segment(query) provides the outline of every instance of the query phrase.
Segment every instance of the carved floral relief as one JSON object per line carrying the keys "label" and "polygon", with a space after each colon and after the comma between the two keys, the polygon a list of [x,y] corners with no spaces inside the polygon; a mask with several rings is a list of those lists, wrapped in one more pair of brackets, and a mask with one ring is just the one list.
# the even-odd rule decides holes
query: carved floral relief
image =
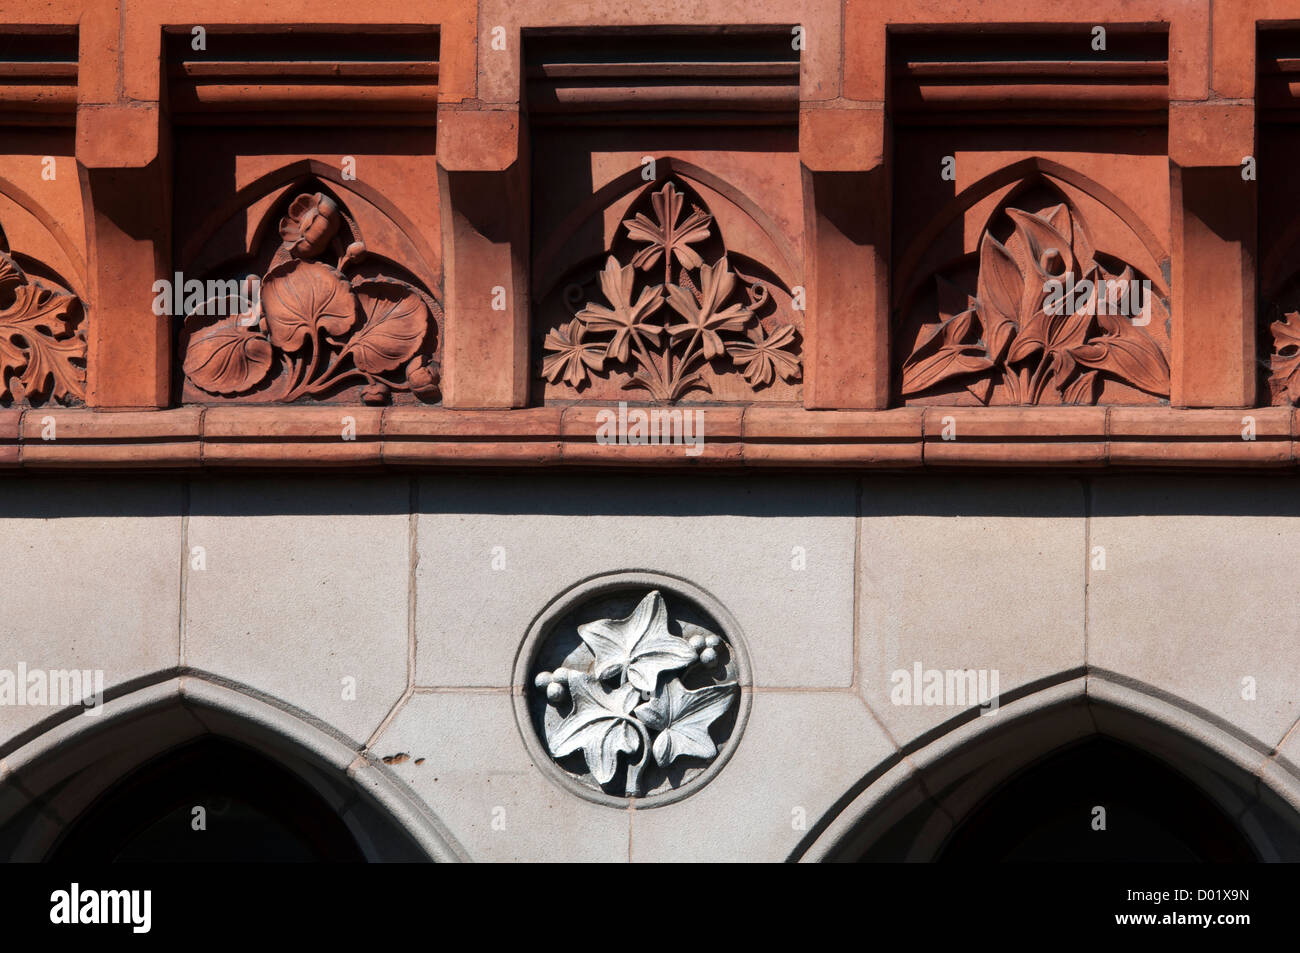
{"label": "carved floral relief", "polygon": [[0,404],[19,403],[43,404],[53,400],[64,404],[84,400],[86,381],[86,343],[81,323],[82,309],[75,296],[26,274],[11,254],[0,232]]}
{"label": "carved floral relief", "polygon": [[395,394],[408,393],[430,403],[439,397],[439,366],[432,358],[441,310],[434,298],[411,282],[384,274],[382,265],[366,267],[367,248],[355,223],[334,198],[319,192],[295,196],[279,223],[280,242],[264,275],[207,301],[186,315],[181,337],[183,375],[187,385],[210,398],[242,398],[273,402],[290,402],[306,398],[324,401],[351,390],[366,404],[389,404]]}
{"label": "carved floral relief", "polygon": [[942,387],[962,386],[982,404],[1095,404],[1104,378],[1111,378],[1156,396],[1168,397],[1170,373],[1166,356],[1148,330],[1153,303],[1149,284],[1139,281],[1130,266],[1114,271],[1103,264],[1087,231],[1065,202],[1042,208],[1004,208],[1013,228],[1004,245],[986,226],[979,243],[977,276],[973,290],[936,274],[937,320],[926,324],[901,366],[901,387],[904,398],[923,395]]}
{"label": "carved floral relief", "polygon": [[710,375],[741,375],[752,392],[771,387],[775,381],[794,382],[801,376],[800,342],[794,324],[776,317],[770,282],[742,273],[721,245],[713,214],[697,203],[687,209],[687,195],[671,180],[659,188],[649,188],[649,211],[638,211],[620,224],[633,249],[621,256],[610,253],[596,276],[600,294],[589,297],[584,284],[571,284],[564,295],[572,319],[549,330],[543,342],[542,376],[550,383],[562,382],[580,394],[593,379],[625,374],[624,389],[641,391],[650,400],[671,403],[695,392],[711,392]]}
{"label": "carved floral relief", "polygon": [[1271,322],[1272,352],[1269,358],[1269,375],[1268,382],[1273,404],[1300,404],[1300,311],[1286,311],[1281,319]]}
{"label": "carved floral relief", "polygon": [[552,759],[585,786],[617,796],[633,797],[681,787],[718,756],[719,746],[730,734],[739,692],[737,670],[731,647],[706,619],[674,618],[662,592],[652,589],[634,601],[607,601],[602,607],[630,606],[626,617],[598,616],[552,634],[549,657],[561,663],[536,672],[533,678],[535,722]]}

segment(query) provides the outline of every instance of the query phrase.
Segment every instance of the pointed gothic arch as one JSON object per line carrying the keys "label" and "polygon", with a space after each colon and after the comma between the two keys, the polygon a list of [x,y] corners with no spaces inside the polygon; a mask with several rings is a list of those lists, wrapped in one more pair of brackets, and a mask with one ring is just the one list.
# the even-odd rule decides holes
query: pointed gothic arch
{"label": "pointed gothic arch", "polygon": [[[1178,799],[1170,817],[1159,820],[1164,829],[1129,844],[1129,860],[1223,859],[1207,855],[1210,848],[1231,854],[1233,860],[1300,860],[1300,778],[1275,759],[1265,745],[1190,705],[1143,691],[1128,680],[1096,671],[1084,677],[1040,686],[1002,705],[997,715],[951,723],[905,747],[854,785],[811,829],[790,859],[801,861],[900,861],[971,860],[971,852],[998,840],[1010,855],[1062,848],[1028,829],[1060,823],[1060,818],[1017,811],[1048,777],[1077,777],[1109,758],[1125,758],[1124,769],[1143,773],[1140,780],[1161,785],[1155,798]],[[1122,810],[1148,810],[1151,792],[1127,792]],[[1196,838],[1190,831],[1199,824],[1228,834],[1228,838]],[[1090,812],[1072,819],[1089,826]],[[1099,782],[1097,792],[1116,790]]]}
{"label": "pointed gothic arch", "polygon": [[[458,861],[466,856],[437,819],[394,775],[350,742],[305,716],[206,678],[189,674],[127,691],[105,702],[100,715],[71,714],[25,735],[17,748],[3,754],[9,772],[0,784],[0,855],[9,860],[95,859],[101,861],[174,856],[179,842],[168,824],[190,821],[195,796],[210,796],[211,805],[230,810],[232,836],[255,853],[237,859],[365,861]],[[265,854],[254,851],[261,830]],[[199,851],[193,859],[215,859]]]}

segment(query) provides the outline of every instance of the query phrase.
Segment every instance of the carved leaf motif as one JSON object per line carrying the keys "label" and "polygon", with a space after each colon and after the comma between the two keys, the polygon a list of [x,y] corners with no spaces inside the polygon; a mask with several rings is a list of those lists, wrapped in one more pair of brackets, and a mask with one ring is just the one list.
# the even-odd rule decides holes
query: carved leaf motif
{"label": "carved leaf motif", "polygon": [[980,344],[971,341],[974,315],[974,311],[965,311],[936,328],[918,346],[903,364],[903,394],[919,393],[951,377],[986,371],[994,366]]}
{"label": "carved leaf motif", "polygon": [[793,344],[796,330],[786,324],[767,336],[760,325],[748,331],[749,342],[734,342],[727,345],[727,350],[733,361],[744,369],[744,375],[754,387],[766,386],[772,382],[775,374],[787,381],[792,380],[800,374],[799,360],[792,354],[782,349]]}
{"label": "carved leaf motif", "polygon": [[319,262],[294,259],[273,268],[262,283],[261,300],[272,343],[276,348],[289,352],[300,350],[310,336],[314,337],[320,330],[337,339],[355,326],[357,318],[356,303],[347,280],[336,270]]}
{"label": "carved leaf motif", "polygon": [[1043,257],[1054,251],[1059,257],[1058,266],[1049,273],[1054,276],[1076,271],[1072,244],[1073,232],[1067,206],[1060,204],[1039,214],[1032,214],[1016,208],[1007,208],[1006,212],[1015,225],[1015,231],[1008,241],[1006,248],[1016,262],[1022,274],[1029,275],[1036,271],[1044,272]]}
{"label": "carved leaf motif", "polygon": [[1098,371],[1088,371],[1078,375],[1062,390],[1062,399],[1065,404],[1086,405],[1092,404],[1096,398],[1096,385],[1098,377]]}
{"label": "carved leaf motif", "polygon": [[661,594],[656,589],[647,594],[627,618],[619,620],[600,620],[577,627],[579,636],[595,656],[594,672],[599,679],[607,679],[617,675],[639,691],[650,693],[656,690],[659,675],[663,672],[679,669],[695,661],[695,653],[684,640],[671,634],[667,627],[667,609]]}
{"label": "carved leaf motif", "polygon": [[[749,328],[758,312],[768,315],[773,296],[766,283],[732,267],[725,253],[709,266],[691,245],[709,238],[712,215],[699,207],[683,218],[684,195],[670,182],[650,194],[655,218],[640,213],[622,222],[632,240],[644,244],[624,267],[611,255],[598,275],[603,295],[609,304],[589,302],[575,314],[587,335],[609,333],[603,357],[619,365],[611,370],[626,375],[622,388],[646,390],[654,401],[673,402],[695,389],[711,391],[714,377],[732,369],[712,362],[731,353],[754,389],[772,384],[776,379],[795,380],[800,363],[794,331],[778,331],[781,340],[769,346]],[[590,373],[608,372],[609,368],[590,359],[592,351],[571,328],[555,327],[546,334],[541,376],[554,385],[560,378],[575,391],[586,385]],[[657,263],[663,263],[663,283],[651,285],[640,273]],[[652,324],[649,319],[666,301],[679,318]],[[573,308],[582,298],[582,282],[565,290],[565,304]],[[748,333],[753,344],[723,336],[732,332]]]}
{"label": "carved leaf motif", "polygon": [[84,399],[84,371],[72,362],[85,358],[85,342],[75,336],[63,340],[41,335],[29,339],[29,362],[20,379],[28,395],[52,395]]}
{"label": "carved leaf motif", "polygon": [[653,756],[661,767],[681,756],[712,758],[717,754],[717,746],[709,732],[709,726],[731,706],[735,698],[736,682],[719,683],[692,690],[688,689],[675,677],[652,699],[636,708],[635,715],[650,729],[659,732],[652,745]]}
{"label": "carved leaf motif", "polygon": [[55,292],[30,282],[12,287],[13,302],[0,312],[0,337],[6,340],[5,354],[0,358],[7,367],[0,369],[0,385],[5,374],[23,368],[20,380],[28,395],[85,398],[85,370],[74,363],[85,359],[85,341],[75,334],[68,337],[68,309],[74,299],[69,295]]}
{"label": "carved leaf motif", "polygon": [[696,209],[682,222],[676,222],[685,199],[670,181],[662,190],[653,194],[651,198],[657,221],[652,221],[643,213],[638,213],[635,218],[623,221],[630,237],[635,241],[649,243],[632,258],[632,265],[643,270],[653,267],[662,255],[673,255],[684,268],[693,270],[701,267],[702,259],[689,245],[708,238],[711,215]]}
{"label": "carved leaf motif", "polygon": [[997,381],[1005,398],[1013,403],[1038,404],[1052,385],[1063,403],[1095,402],[1101,373],[1157,395],[1168,394],[1169,369],[1161,348],[1147,332],[1101,308],[1102,297],[1109,304],[1118,293],[1134,301],[1132,268],[1128,268],[1117,278],[1096,263],[1091,242],[1064,202],[1037,213],[1007,207],[1014,231],[1004,247],[986,230],[980,240],[976,298],[969,300],[982,328],[981,350],[966,315],[950,316],[959,305],[958,291],[938,276],[940,323],[921,340],[903,364],[903,394],[919,393],[949,378],[965,375],[978,377],[964,384],[981,402],[988,402]]}
{"label": "carved leaf motif", "polygon": [[6,382],[11,374],[22,371],[26,364],[27,359],[24,351],[13,343],[7,336],[0,334],[0,395],[5,394],[7,387]]}
{"label": "carved leaf motif", "polygon": [[662,327],[646,323],[644,319],[659,309],[663,302],[660,285],[644,288],[635,303],[631,302],[634,269],[631,265],[620,267],[614,257],[610,256],[600,276],[602,290],[613,309],[590,303],[576,315],[591,331],[614,331],[614,336],[607,345],[606,356],[621,362],[627,361],[632,340],[637,336],[651,342],[657,342],[662,332]]}
{"label": "carved leaf motif", "polygon": [[1169,376],[1168,366],[1163,355],[1151,340],[1145,337],[1129,336],[1103,336],[1092,343],[1071,349],[1070,354],[1078,363],[1091,368],[1109,372],[1143,390],[1158,394],[1167,393]]}
{"label": "carved leaf motif", "polygon": [[229,395],[247,391],[264,381],[273,364],[273,353],[270,343],[254,328],[243,325],[243,315],[236,315],[195,332],[191,338],[186,353],[183,372],[196,386],[210,393]]}
{"label": "carved leaf motif", "polygon": [[550,732],[547,740],[551,754],[559,759],[582,749],[589,770],[599,784],[608,784],[617,772],[619,753],[634,754],[639,750],[642,741],[631,712],[640,698],[637,690],[628,683],[607,692],[597,679],[578,672],[569,678],[568,686],[573,702],[572,712]]}
{"label": "carved leaf motif", "polygon": [[[205,326],[204,320],[229,313],[229,302],[207,303],[188,324],[183,359],[187,387],[217,396],[240,397],[274,377],[265,394],[285,404],[308,398],[330,401],[347,393],[367,404],[388,404],[396,393],[410,393],[425,403],[438,399],[438,363],[426,350],[436,344],[437,322],[441,314],[435,302],[414,283],[393,278],[376,258],[363,276],[350,270],[368,253],[356,222],[335,198],[321,192],[297,194],[280,223],[280,244],[264,277],[244,276],[242,289],[253,289],[254,306],[238,324],[222,321]],[[336,268],[316,259],[330,247],[341,251]]]}
{"label": "carved leaf motif", "polygon": [[365,316],[365,324],[350,340],[343,353],[350,353],[358,368],[376,374],[393,369],[413,358],[423,342],[429,326],[428,309],[415,293],[396,283],[369,281],[356,284],[355,289]]}
{"label": "carved leaf motif", "polygon": [[1057,359],[1070,348],[1083,344],[1091,327],[1096,299],[1096,274],[1092,281],[1092,292],[1075,311],[1049,314],[1040,307],[1032,317],[1023,324],[1020,332],[1007,355],[1008,364],[1025,361],[1037,354],[1050,355]]}
{"label": "carved leaf motif", "polygon": [[1017,330],[1017,321],[1023,289],[1024,279],[1007,249],[987,232],[980,245],[980,265],[977,283],[977,293],[988,356],[995,362],[1001,361],[1012,338]]}
{"label": "carved leaf motif", "polygon": [[576,318],[568,324],[548,332],[544,342],[544,349],[551,352],[543,359],[543,375],[553,383],[562,373],[568,385],[576,387],[586,382],[588,368],[597,372],[603,368],[606,346],[604,342],[585,342],[585,330],[581,321]]}
{"label": "carved leaf motif", "polygon": [[742,330],[753,314],[747,306],[736,304],[721,308],[734,291],[735,279],[725,256],[711,266],[702,265],[700,269],[702,286],[699,300],[689,291],[676,284],[669,285],[667,289],[668,304],[685,319],[684,323],[667,327],[668,332],[674,339],[689,335],[699,334],[706,360],[712,360],[725,352],[724,343],[717,332],[721,330]]}
{"label": "carved leaf motif", "polygon": [[1271,328],[1274,339],[1274,352],[1271,363],[1272,373],[1271,382],[1275,389],[1283,389],[1293,403],[1300,401],[1300,313],[1288,312],[1282,320],[1273,322]]}
{"label": "carved leaf motif", "polygon": [[0,252],[0,307],[4,307],[9,296],[16,287],[25,283],[25,275],[13,258],[7,254]]}

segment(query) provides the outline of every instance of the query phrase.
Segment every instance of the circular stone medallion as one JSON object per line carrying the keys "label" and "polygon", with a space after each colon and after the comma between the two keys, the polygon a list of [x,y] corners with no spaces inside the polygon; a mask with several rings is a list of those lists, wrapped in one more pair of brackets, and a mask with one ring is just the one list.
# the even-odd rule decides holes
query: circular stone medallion
{"label": "circular stone medallion", "polygon": [[706,783],[723,765],[739,738],[749,708],[749,666],[737,626],[726,611],[707,594],[677,579],[642,573],[629,573],[589,580],[557,599],[533,624],[516,667],[517,709],[525,739],[534,757],[568,789],[598,802],[623,806],[633,797],[644,807],[679,799]]}

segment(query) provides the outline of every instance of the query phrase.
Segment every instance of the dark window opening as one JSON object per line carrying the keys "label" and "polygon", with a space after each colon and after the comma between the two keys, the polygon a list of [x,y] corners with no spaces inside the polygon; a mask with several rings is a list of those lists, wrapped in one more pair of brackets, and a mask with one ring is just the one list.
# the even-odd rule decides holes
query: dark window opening
{"label": "dark window opening", "polygon": [[[962,862],[1018,861],[1129,862],[1251,862],[1259,860],[1233,821],[1196,786],[1162,762],[1131,747],[1106,738],[1093,738],[1059,751],[1016,776],[999,788],[954,831],[937,859]],[[1105,830],[1094,829],[1094,808],[1105,808]]]}
{"label": "dark window opening", "polygon": [[[290,771],[250,749],[225,739],[207,738],[181,746],[145,764],[108,789],[66,831],[47,859],[84,863],[117,862],[359,862],[365,860],[342,820],[312,789]],[[204,808],[206,830],[194,830],[195,807]]]}

